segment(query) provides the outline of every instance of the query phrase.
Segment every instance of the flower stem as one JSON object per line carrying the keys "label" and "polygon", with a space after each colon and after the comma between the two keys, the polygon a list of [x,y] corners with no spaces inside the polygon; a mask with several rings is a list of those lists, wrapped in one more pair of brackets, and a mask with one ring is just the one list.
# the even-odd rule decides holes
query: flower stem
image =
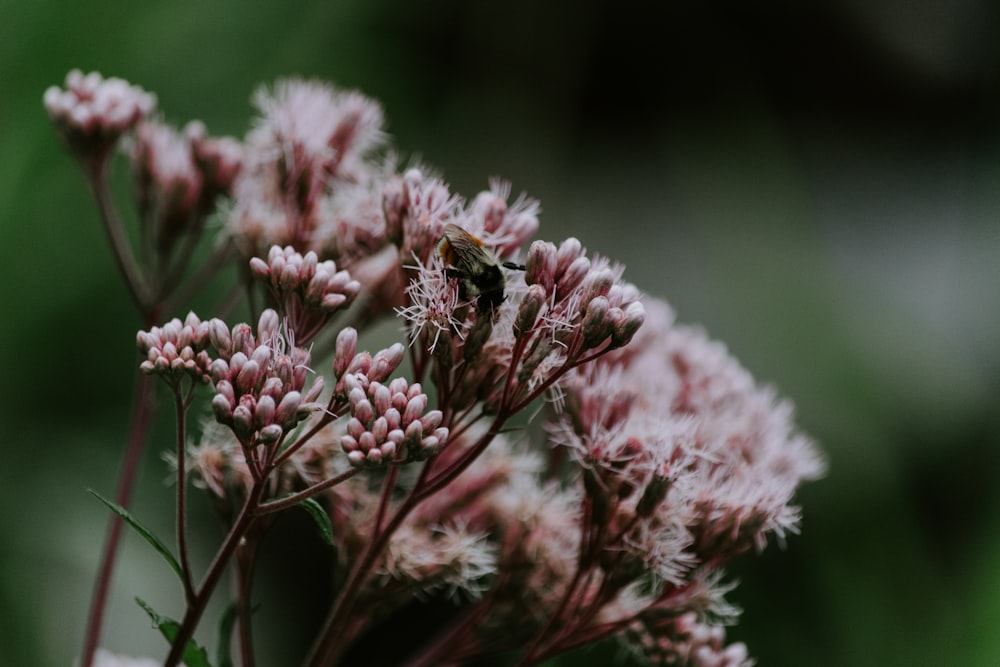
{"label": "flower stem", "polygon": [[[92,667],[95,655],[100,639],[110,586],[122,533],[123,521],[117,514],[112,514],[101,560],[101,567],[96,580],[89,612],[83,652],[80,661],[81,667]],[[133,401],[130,433],[126,446],[115,501],[121,507],[128,508],[141,457],[143,445],[152,411],[151,387],[152,378],[140,373]]]}
{"label": "flower stem", "polygon": [[238,516],[211,564],[191,603],[187,607],[184,617],[173,641],[170,652],[164,664],[165,667],[174,667],[179,664],[186,646],[191,639],[212,595],[232,557],[241,543],[257,517],[256,511],[267,485],[263,481],[254,484],[242,507]]}
{"label": "flower stem", "polygon": [[148,313],[153,309],[149,288],[135,259],[108,185],[107,170],[108,161],[104,161],[84,164],[88,182],[98,205],[101,220],[113,252],[114,258],[132,299],[139,312]]}
{"label": "flower stem", "polygon": [[175,402],[177,441],[176,446],[177,468],[176,527],[178,548],[183,576],[183,584],[186,602],[190,604],[194,597],[194,587],[192,581],[187,535],[186,507],[187,503],[186,484],[186,453],[185,448],[187,404],[179,386],[174,388]]}

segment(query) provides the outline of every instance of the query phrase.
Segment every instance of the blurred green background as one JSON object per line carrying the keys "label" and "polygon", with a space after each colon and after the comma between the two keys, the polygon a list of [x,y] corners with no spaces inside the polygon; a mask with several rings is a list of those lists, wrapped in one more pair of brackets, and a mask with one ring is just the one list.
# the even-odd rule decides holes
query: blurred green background
{"label": "blurred green background", "polygon": [[[457,192],[472,196],[497,174],[543,202],[541,238],[578,237],[591,249],[624,261],[631,281],[672,303],[682,321],[701,323],[757,376],[797,402],[800,426],[820,441],[831,462],[827,479],[803,488],[804,533],[733,569],[742,584],[730,597],[746,609],[729,638],[747,642],[759,665],[1000,665],[1000,84],[1000,6],[990,0],[758,2],[511,1],[353,2],[0,2],[0,455],[0,665],[69,666],[81,645],[85,612],[108,515],[84,488],[113,495],[134,373],[136,316],[119,282],[83,178],[50,129],[40,96],[72,67],[123,77],[156,93],[167,119],[178,124],[200,117],[213,133],[243,135],[250,117],[249,96],[258,84],[296,73],[359,89],[383,102],[397,147],[438,167]],[[179,614],[175,583],[145,544],[130,534],[120,561],[104,644],[123,653],[162,656],[164,646],[132,599],[141,595],[164,613]],[[171,534],[165,466],[157,455],[170,446],[169,414],[161,410],[162,427],[148,448],[134,510],[165,538]],[[196,510],[195,524],[214,539],[219,532]]]}

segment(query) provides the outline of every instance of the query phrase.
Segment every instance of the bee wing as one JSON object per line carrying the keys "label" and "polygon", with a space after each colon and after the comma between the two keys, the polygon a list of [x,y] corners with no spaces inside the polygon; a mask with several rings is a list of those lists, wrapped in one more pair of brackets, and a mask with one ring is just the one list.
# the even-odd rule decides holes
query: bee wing
{"label": "bee wing", "polygon": [[483,245],[480,240],[465,230],[453,224],[447,224],[444,229],[444,234],[439,251],[445,261],[450,263],[457,269],[466,275],[474,276],[483,272],[485,266],[495,266],[498,262]]}

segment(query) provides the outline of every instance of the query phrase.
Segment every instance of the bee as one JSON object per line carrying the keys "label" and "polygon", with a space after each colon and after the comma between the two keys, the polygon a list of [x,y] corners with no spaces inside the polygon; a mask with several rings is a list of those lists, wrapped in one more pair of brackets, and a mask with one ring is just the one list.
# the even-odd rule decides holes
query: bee
{"label": "bee", "polygon": [[447,223],[442,237],[435,248],[448,267],[446,271],[448,277],[459,279],[459,296],[464,299],[477,298],[477,309],[494,311],[505,299],[505,277],[501,267],[513,270],[525,270],[525,266],[510,262],[500,263],[497,259],[484,245],[482,241],[457,225]]}

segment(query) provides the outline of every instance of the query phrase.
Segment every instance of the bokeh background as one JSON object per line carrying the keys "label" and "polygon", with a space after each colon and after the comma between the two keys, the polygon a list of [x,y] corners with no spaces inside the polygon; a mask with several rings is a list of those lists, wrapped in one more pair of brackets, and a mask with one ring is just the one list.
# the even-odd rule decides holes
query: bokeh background
{"label": "bokeh background", "polygon": [[[74,68],[120,76],[156,93],[168,121],[204,120],[212,133],[243,135],[251,113],[248,100],[255,86],[289,74],[316,77],[359,89],[383,102],[397,148],[439,168],[456,191],[471,196],[498,174],[543,202],[542,238],[577,236],[589,247],[625,262],[631,281],[672,303],[681,321],[701,323],[756,375],[796,401],[800,425],[821,443],[831,462],[828,478],[803,488],[804,533],[733,568],[742,585],[730,596],[746,610],[729,637],[747,642],[760,665],[1000,665],[1000,68],[1000,6],[990,0],[692,1],[654,3],[594,0],[247,2],[0,2],[0,7],[0,612],[0,666],[69,666],[78,651],[107,513],[84,489],[113,494],[134,375],[136,317],[116,273],[82,177],[53,134],[41,104],[42,92]],[[166,613],[177,613],[175,583],[146,545],[130,534],[120,562],[105,644],[121,653],[162,655],[163,643],[131,598],[140,594]],[[168,415],[148,450],[134,510],[164,537],[171,534],[165,466],[157,454],[170,446]],[[196,527],[217,538],[209,521],[196,512]],[[295,618],[295,608],[260,613]],[[266,664],[282,664],[279,644]]]}

